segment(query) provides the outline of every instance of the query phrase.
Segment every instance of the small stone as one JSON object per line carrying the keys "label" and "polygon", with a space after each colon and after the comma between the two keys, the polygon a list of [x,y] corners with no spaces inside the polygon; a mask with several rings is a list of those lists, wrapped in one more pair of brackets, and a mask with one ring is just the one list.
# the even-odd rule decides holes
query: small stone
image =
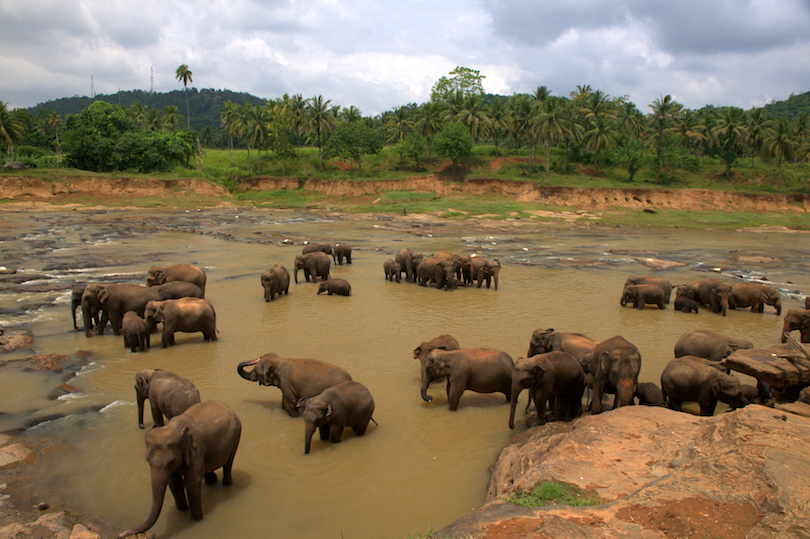
{"label": "small stone", "polygon": [[44,502],[42,502],[37,505],[37,508],[42,511],[49,509],[49,504]]}

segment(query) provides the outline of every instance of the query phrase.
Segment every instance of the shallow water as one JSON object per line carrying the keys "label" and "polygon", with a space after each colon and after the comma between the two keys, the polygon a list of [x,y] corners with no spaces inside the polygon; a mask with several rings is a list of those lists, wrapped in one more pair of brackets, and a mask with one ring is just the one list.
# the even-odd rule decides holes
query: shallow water
{"label": "shallow water", "polygon": [[[244,427],[234,467],[234,486],[204,487],[202,523],[176,510],[168,492],[162,515],[152,530],[160,537],[401,537],[446,525],[479,507],[484,500],[490,465],[514,433],[524,430],[522,411],[515,432],[508,428],[509,409],[502,395],[464,394],[458,412],[448,411],[443,387],[431,386],[432,404],[419,399],[419,367],[411,352],[420,342],[448,332],[465,348],[490,347],[505,350],[515,359],[525,355],[532,331],[540,327],[583,333],[598,341],[620,334],[638,346],[644,358],[640,381],[657,381],[679,335],[694,329],[707,329],[749,340],[762,347],[778,342],[782,321],[769,306],[763,315],[731,310],[726,318],[706,311],[696,315],[649,307],[642,311],[619,306],[622,285],[628,274],[652,274],[636,260],[646,256],[683,262],[685,266],[655,273],[679,284],[713,275],[730,282],[742,277],[767,279],[785,292],[782,309],[799,308],[810,289],[810,261],[805,234],[578,228],[563,230],[534,228],[474,230],[456,223],[399,226],[387,219],[356,221],[279,211],[233,211],[163,213],[144,211],[38,213],[3,213],[2,264],[45,277],[34,283],[4,285],[0,298],[0,323],[7,328],[22,326],[34,332],[36,353],[90,353],[91,361],[69,382],[81,391],[54,401],[46,397],[62,381],[59,374],[29,373],[13,363],[0,370],[0,432],[52,414],[64,415],[23,432],[40,446],[39,465],[31,468],[30,486],[43,502],[64,499],[110,537],[144,520],[150,507],[149,471],[135,406],[134,373],[143,368],[164,368],[195,382],[204,400],[222,400],[237,413]],[[189,262],[204,267],[208,275],[207,295],[216,307],[219,341],[203,342],[201,334],[176,334],[176,346],[161,350],[157,333],[150,352],[131,354],[111,332],[89,338],[73,330],[69,317],[70,284],[113,276],[144,283],[148,266]],[[363,438],[347,430],[342,443],[334,445],[314,438],[311,455],[303,455],[303,419],[290,417],[280,408],[280,391],[245,381],[236,374],[236,364],[270,352],[289,357],[311,357],[339,365],[368,387],[376,400],[375,420]],[[382,262],[404,247],[428,253],[443,250],[480,254],[503,261],[499,291],[471,288],[447,292],[384,281]],[[351,281],[352,297],[317,295],[314,283],[291,284],[291,293],[265,304],[259,278],[266,267],[279,262],[290,268],[303,240],[349,243],[354,246],[353,264],[333,267],[332,275]],[[768,256],[779,260],[765,264],[739,264],[738,255]],[[64,284],[63,291],[31,292],[31,284]],[[27,351],[4,355],[1,359],[29,357]]]}

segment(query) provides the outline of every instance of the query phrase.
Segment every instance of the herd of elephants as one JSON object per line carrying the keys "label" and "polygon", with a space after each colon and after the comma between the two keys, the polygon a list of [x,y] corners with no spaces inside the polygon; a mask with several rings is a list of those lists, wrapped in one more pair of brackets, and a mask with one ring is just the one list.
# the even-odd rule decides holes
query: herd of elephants
{"label": "herd of elephants", "polygon": [[[518,397],[525,388],[530,396],[525,410],[527,426],[541,425],[549,420],[568,421],[583,413],[583,397],[589,389],[587,408],[591,414],[636,403],[682,410],[683,402],[697,402],[701,415],[712,415],[719,400],[734,408],[770,398],[769,387],[759,382],[756,387],[743,384],[718,363],[736,350],[754,347],[752,343],[701,329],[684,334],[675,345],[675,357],[662,369],[660,384],[637,382],[642,360],[638,348],[620,335],[598,342],[580,334],[538,328],[532,335],[526,357],[514,360],[504,351],[488,348],[460,349],[457,339],[446,333],[418,345],[412,355],[421,362],[421,398],[430,403],[429,387],[432,382],[444,380],[449,410],[456,410],[464,390],[482,393],[503,393],[510,404],[509,427],[514,428]],[[158,369],[144,369],[135,374],[139,427],[144,428],[143,409],[149,399],[154,425],[145,435],[152,482],[152,508],[145,522],[118,535],[124,537],[149,530],[159,518],[167,485],[179,510],[189,509],[193,519],[202,519],[202,482],[216,483],[215,469],[223,468],[223,484],[232,484],[232,465],[241,435],[241,422],[231,409],[219,401],[202,402],[197,388],[181,375]],[[72,312],[81,306],[86,336],[94,329],[101,335],[108,322],[132,352],[150,347],[150,336],[162,322],[162,348],[174,344],[174,332],[202,332],[205,340],[217,340],[216,315],[213,305],[205,298],[206,274],[201,268],[187,264],[149,268],[146,285],[89,283],[73,289]],[[271,353],[238,364],[237,373],[244,379],[281,389],[283,410],[293,417],[303,416],[305,423],[305,453],[309,453],[316,428],[321,439],[339,443],[346,427],[363,436],[376,408],[372,394],[343,368],[319,360],[284,358]],[[675,287],[662,277],[629,276],[619,302],[642,310],[649,304],[665,310],[675,288],[674,308],[689,313],[705,308],[725,316],[727,309],[747,308],[760,313],[769,305],[781,316],[780,292],[768,285],[749,282],[728,284],[712,277]],[[427,256],[404,248],[384,263],[385,279],[448,290],[471,285],[497,289],[501,262],[474,255],[465,256],[447,251]],[[344,279],[330,279],[331,264],[351,264],[351,246],[344,244],[306,244],[294,262],[294,281],[298,283],[298,270],[303,270],[306,281],[320,282],[318,294],[351,295],[351,285]],[[289,291],[290,273],[282,264],[270,266],[261,277],[265,302]],[[782,343],[787,332],[800,329],[802,342],[810,342],[810,298],[806,299],[805,310],[790,309],[783,318]],[[611,403],[602,401],[605,394],[616,395]],[[528,414],[533,401],[537,414]]]}

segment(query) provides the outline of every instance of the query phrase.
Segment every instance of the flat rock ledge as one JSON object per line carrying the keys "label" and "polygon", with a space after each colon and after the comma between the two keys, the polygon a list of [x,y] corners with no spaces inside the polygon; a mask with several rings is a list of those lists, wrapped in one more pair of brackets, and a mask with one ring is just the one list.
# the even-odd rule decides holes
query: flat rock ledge
{"label": "flat rock ledge", "polygon": [[[706,418],[662,408],[632,406],[580,419],[572,423],[552,423],[517,434],[494,463],[486,502],[480,510],[437,532],[437,537],[498,538],[659,538],[680,537],[747,538],[752,539],[810,537],[810,418],[752,404],[736,411]],[[514,490],[530,490],[541,480],[564,481],[599,496],[605,503],[592,507],[548,506],[528,509],[505,501]]]}

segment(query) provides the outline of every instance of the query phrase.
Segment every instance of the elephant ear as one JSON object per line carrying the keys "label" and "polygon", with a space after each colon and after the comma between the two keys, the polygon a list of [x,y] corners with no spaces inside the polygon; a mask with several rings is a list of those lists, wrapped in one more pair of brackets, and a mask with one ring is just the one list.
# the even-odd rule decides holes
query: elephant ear
{"label": "elephant ear", "polygon": [[137,376],[136,379],[135,389],[139,397],[148,398],[148,381],[142,376]]}
{"label": "elephant ear", "polygon": [[413,353],[414,359],[418,359],[420,356],[422,352],[422,345],[420,345],[420,346],[414,349]]}
{"label": "elephant ear", "polygon": [[711,388],[712,393],[716,396],[722,392],[723,384],[723,380],[719,377],[712,383]]}
{"label": "elephant ear", "polygon": [[532,376],[535,380],[540,380],[545,374],[546,370],[540,365],[534,365],[530,370],[530,372]]}
{"label": "elephant ear", "polygon": [[188,425],[182,431],[181,436],[182,434],[183,457],[184,461],[187,466],[191,464],[191,460],[194,449],[196,449],[196,443],[193,434],[191,434]]}
{"label": "elephant ear", "polygon": [[301,397],[297,402],[296,407],[299,411],[303,412],[304,408],[305,410],[306,404],[308,399],[305,397]]}
{"label": "elephant ear", "polygon": [[109,296],[109,292],[105,286],[100,286],[97,293],[97,297],[100,303],[104,303],[108,300]]}
{"label": "elephant ear", "polygon": [[332,408],[330,404],[327,404],[326,410],[326,414],[325,416],[327,421],[331,421],[332,415]]}

